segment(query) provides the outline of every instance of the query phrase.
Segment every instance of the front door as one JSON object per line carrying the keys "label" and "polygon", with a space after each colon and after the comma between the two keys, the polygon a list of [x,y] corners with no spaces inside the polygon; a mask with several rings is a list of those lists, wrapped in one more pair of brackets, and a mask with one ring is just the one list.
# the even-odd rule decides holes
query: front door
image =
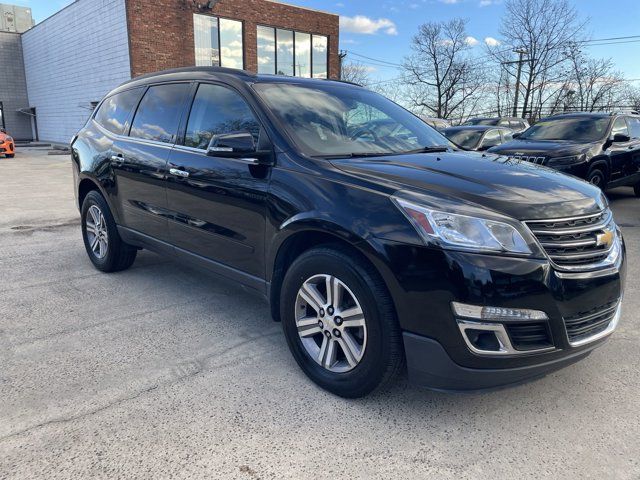
{"label": "front door", "polygon": [[133,117],[129,137],[118,139],[114,144],[111,160],[116,179],[117,196],[121,215],[121,222],[124,226],[161,240],[169,241],[167,215],[166,189],[167,163],[171,149],[177,137],[181,117],[184,111],[191,83],[172,83],[152,86],[146,91]]}
{"label": "front door", "polygon": [[169,224],[173,244],[182,249],[259,278],[264,278],[264,240],[267,190],[271,167],[260,165],[251,165],[241,160],[207,155],[207,148],[212,136],[235,132],[250,132],[254,137],[257,145],[265,141],[264,134],[254,113],[245,100],[237,91],[223,85],[202,83],[198,87],[186,126],[184,145],[175,147],[171,152],[168,167],[167,194],[168,208],[171,212]]}
{"label": "front door", "polygon": [[[627,174],[632,158],[638,147],[638,140],[631,139],[630,141],[622,142],[612,142],[609,148],[609,153],[611,161],[611,180],[617,180],[623,177]],[[618,134],[631,137],[625,118],[621,116],[615,119],[610,135],[611,141]]]}

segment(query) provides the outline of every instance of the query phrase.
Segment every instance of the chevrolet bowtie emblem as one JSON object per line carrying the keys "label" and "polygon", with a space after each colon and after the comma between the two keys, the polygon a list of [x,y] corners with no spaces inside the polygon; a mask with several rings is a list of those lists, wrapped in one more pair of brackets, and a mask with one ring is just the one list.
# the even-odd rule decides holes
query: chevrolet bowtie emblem
{"label": "chevrolet bowtie emblem", "polygon": [[603,246],[610,247],[613,243],[614,238],[614,234],[612,230],[608,230],[603,233],[597,235],[596,238],[596,245],[599,246]]}

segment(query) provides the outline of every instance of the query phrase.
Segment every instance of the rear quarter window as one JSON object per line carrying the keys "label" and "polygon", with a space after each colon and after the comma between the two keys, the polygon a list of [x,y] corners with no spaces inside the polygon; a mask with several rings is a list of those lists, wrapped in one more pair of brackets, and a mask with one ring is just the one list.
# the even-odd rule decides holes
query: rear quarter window
{"label": "rear quarter window", "polygon": [[128,120],[131,112],[139,100],[142,89],[136,88],[119,93],[109,97],[102,103],[95,115],[94,120],[104,128],[113,133],[119,135],[123,134],[128,128]]}

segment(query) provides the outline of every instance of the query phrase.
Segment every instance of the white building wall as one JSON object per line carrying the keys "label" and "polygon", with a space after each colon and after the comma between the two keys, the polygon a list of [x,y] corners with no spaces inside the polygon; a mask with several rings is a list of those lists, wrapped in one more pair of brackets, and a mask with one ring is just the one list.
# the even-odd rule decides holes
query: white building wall
{"label": "white building wall", "polygon": [[23,34],[22,39],[27,86],[30,106],[35,107],[39,139],[44,141],[68,143],[84,124],[92,111],[90,102],[97,102],[114,87],[131,78],[125,0],[78,0]]}

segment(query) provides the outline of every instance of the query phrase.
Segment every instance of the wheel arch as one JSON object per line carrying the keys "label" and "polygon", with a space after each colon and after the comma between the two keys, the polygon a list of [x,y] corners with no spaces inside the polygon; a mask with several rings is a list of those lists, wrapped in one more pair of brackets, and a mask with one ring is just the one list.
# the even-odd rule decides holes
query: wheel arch
{"label": "wheel arch", "polygon": [[588,175],[590,171],[596,168],[602,169],[605,175],[605,180],[609,182],[611,172],[610,161],[608,157],[599,156],[601,157],[596,157],[592,159],[589,163],[587,174]]}
{"label": "wheel arch", "polygon": [[112,204],[111,199],[98,180],[93,177],[85,175],[79,178],[78,186],[76,191],[79,211],[81,209],[86,195],[91,191],[96,191],[100,193],[105,200],[117,224],[120,223],[118,213]]}
{"label": "wheel arch", "polygon": [[280,321],[280,293],[283,279],[289,266],[304,252],[322,245],[333,245],[350,252],[369,264],[382,279],[387,284],[388,272],[383,269],[384,262],[377,258],[378,254],[368,240],[353,233],[341,226],[329,221],[307,220],[292,223],[280,232],[267,264],[269,271],[269,298],[272,317],[274,321]]}

